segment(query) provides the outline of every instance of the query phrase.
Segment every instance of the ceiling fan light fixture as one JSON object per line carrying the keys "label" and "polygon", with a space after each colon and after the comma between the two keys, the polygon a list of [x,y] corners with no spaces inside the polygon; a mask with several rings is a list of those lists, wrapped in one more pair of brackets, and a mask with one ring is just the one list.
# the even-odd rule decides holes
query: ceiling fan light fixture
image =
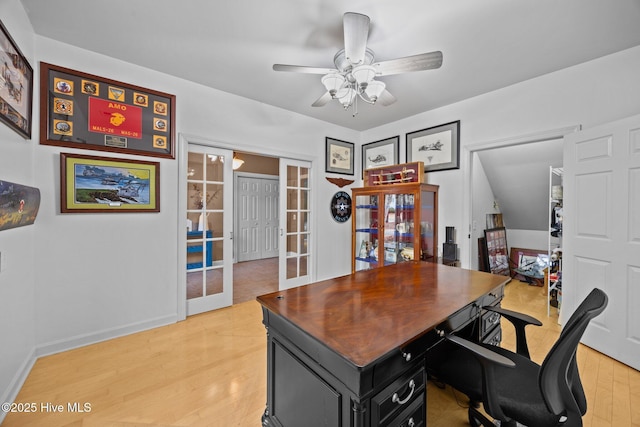
{"label": "ceiling fan light fixture", "polygon": [[367,65],[360,65],[353,68],[351,72],[352,75],[359,86],[365,86],[369,83],[372,82],[376,74],[376,70],[373,66]]}
{"label": "ceiling fan light fixture", "polygon": [[330,73],[323,76],[321,80],[322,83],[333,98],[337,98],[336,97],[341,88],[342,89],[345,82],[345,77],[340,74],[336,73]]}
{"label": "ceiling fan light fixture", "polygon": [[384,82],[376,80],[372,80],[367,86],[365,92],[367,96],[371,101],[375,102],[380,96],[387,86]]}
{"label": "ceiling fan light fixture", "polygon": [[356,94],[356,92],[353,88],[349,87],[346,91],[343,91],[344,95],[338,99],[345,109],[349,108],[353,102],[355,98]]}

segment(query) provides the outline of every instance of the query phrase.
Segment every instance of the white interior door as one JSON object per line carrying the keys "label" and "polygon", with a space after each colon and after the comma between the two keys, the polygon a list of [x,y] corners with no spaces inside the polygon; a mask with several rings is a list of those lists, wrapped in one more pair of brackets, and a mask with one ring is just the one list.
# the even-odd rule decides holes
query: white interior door
{"label": "white interior door", "polygon": [[233,190],[232,151],[211,147],[189,144],[188,148],[187,177],[187,228],[186,253],[187,257],[186,276],[187,307],[186,314],[191,315],[231,305],[233,292],[233,248],[232,244]]}
{"label": "white interior door", "polygon": [[238,262],[269,258],[278,256],[279,202],[279,186],[277,178],[267,178],[239,176],[237,180],[237,188],[238,230],[236,237],[236,242],[238,246]]}
{"label": "white interior door", "polygon": [[310,251],[312,235],[311,219],[311,163],[280,158],[280,213],[280,229],[279,286],[281,290],[290,288],[310,283],[312,275],[312,255]]}
{"label": "white interior door", "polygon": [[593,287],[604,289],[609,298],[609,305],[602,315],[592,321],[584,336],[583,342],[593,348],[636,369],[640,369],[640,243],[640,115],[565,136],[564,167],[563,275],[562,280],[563,294],[561,316],[565,321]]}

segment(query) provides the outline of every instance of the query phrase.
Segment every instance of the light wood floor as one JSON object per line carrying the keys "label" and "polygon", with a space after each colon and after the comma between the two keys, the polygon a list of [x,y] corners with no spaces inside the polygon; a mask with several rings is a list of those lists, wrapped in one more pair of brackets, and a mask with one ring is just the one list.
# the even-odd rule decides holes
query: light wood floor
{"label": "light wood floor", "polygon": [[[37,361],[15,402],[36,403],[37,413],[8,414],[2,426],[117,426],[259,426],[266,399],[266,333],[261,321],[261,311],[258,302],[248,301],[229,308],[192,317],[183,322],[42,358]],[[640,373],[581,345],[577,356],[590,407],[584,419],[585,426],[640,426]],[[517,282],[507,285],[503,306],[533,315],[543,321],[544,327],[528,327],[532,358],[540,362],[559,333],[556,315],[548,318],[542,289]],[[467,425],[463,396],[456,396],[450,388],[442,390],[429,383],[427,400],[429,427],[451,427]],[[83,413],[69,413],[66,405],[90,403],[92,411]],[[39,410],[46,402],[64,406],[64,412],[53,413]],[[512,348],[515,338],[506,324],[504,330],[504,346]]]}

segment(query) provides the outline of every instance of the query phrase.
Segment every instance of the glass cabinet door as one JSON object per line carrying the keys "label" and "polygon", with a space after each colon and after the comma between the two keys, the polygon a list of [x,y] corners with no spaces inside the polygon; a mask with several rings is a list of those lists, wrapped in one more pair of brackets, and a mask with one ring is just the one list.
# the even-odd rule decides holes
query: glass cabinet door
{"label": "glass cabinet door", "polygon": [[379,256],[378,246],[379,222],[378,195],[357,195],[355,198],[355,234],[353,247],[355,252],[354,255],[355,262],[354,269],[356,271],[377,267]]}
{"label": "glass cabinet door", "polygon": [[437,242],[436,235],[437,231],[436,214],[436,193],[432,191],[426,191],[422,190],[420,196],[420,220],[419,224],[420,232],[420,242],[421,254],[418,254],[422,260],[435,262],[437,259]]}

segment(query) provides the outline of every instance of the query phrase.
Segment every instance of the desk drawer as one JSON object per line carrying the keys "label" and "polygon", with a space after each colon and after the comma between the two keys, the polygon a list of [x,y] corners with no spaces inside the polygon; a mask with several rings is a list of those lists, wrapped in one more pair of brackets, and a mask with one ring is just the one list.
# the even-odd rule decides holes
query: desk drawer
{"label": "desk drawer", "polygon": [[414,408],[414,403],[419,399],[421,404],[424,404],[425,376],[425,372],[423,366],[417,371],[409,372],[408,374],[401,377],[372,398],[371,402],[372,414],[371,424],[383,426],[393,419],[409,407],[413,409],[408,411],[409,418]]}
{"label": "desk drawer", "polygon": [[395,418],[389,421],[387,426],[412,427],[425,427],[426,409],[426,403],[425,394],[422,393],[412,402],[413,403]]}
{"label": "desk drawer", "polygon": [[480,338],[485,337],[495,326],[500,324],[501,316],[499,313],[494,312],[490,311],[486,311],[482,316],[481,321],[481,327]]}

